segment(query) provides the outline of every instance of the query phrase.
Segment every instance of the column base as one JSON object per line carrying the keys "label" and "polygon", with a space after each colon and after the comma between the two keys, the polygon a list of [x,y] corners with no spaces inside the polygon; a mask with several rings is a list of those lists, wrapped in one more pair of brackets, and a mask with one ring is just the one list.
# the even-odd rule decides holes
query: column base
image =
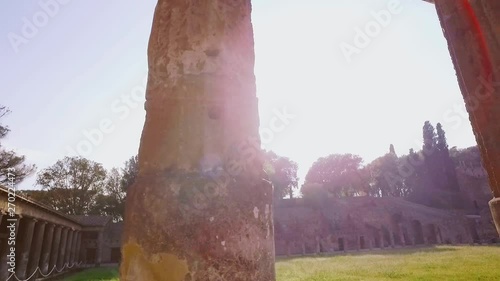
{"label": "column base", "polygon": [[494,222],[498,233],[500,238],[500,198],[493,198],[489,203],[489,204],[493,219]]}
{"label": "column base", "polygon": [[214,179],[196,172],[171,171],[162,175],[156,175],[152,177],[138,177],[128,192],[125,224],[122,249],[123,255],[121,266],[121,280],[148,281],[170,280],[174,281],[189,280],[194,281],[207,280],[230,281],[274,281],[274,240],[272,222],[272,186],[266,181],[259,178],[251,179],[232,177]]}

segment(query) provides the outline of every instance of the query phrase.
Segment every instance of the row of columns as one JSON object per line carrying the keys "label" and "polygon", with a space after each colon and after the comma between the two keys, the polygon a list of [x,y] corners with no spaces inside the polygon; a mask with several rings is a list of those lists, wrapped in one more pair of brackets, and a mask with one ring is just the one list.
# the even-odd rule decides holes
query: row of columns
{"label": "row of columns", "polygon": [[[344,236],[336,237],[343,239],[344,243],[342,252],[349,250],[354,250],[358,251],[364,249],[372,250],[376,248],[384,249],[388,247],[394,248],[398,247],[415,246],[418,244],[426,245],[437,244],[443,244],[444,242],[441,236],[439,228],[435,228],[432,232],[429,225],[422,226],[422,235],[421,239],[417,238],[420,234],[415,230],[410,221],[407,223],[398,223],[392,228],[381,226],[378,228],[374,228],[370,233],[362,234],[356,234],[356,246],[352,249],[348,249],[348,239]],[[315,239],[316,247],[316,253],[320,253],[325,251],[321,238],[317,235]],[[291,251],[290,246],[295,243],[285,242],[286,251],[286,255],[291,256]],[[300,245],[302,254],[307,255],[306,247],[306,243],[302,242]],[[328,241],[332,241],[332,235],[328,235]],[[436,236],[433,238],[429,238],[427,234]],[[333,252],[330,248],[327,252]],[[301,241],[305,241],[304,236]],[[387,241],[388,246],[384,245]],[[389,235],[387,240],[387,231]]]}
{"label": "row of columns", "polygon": [[[76,230],[68,227],[54,224],[28,217],[17,216],[15,221],[14,219],[5,220],[7,225],[1,225],[2,229],[11,223],[16,222],[15,233],[11,233],[10,229],[6,237],[15,236],[15,239],[7,240],[15,242],[6,243],[2,243],[0,250],[0,280],[6,280],[15,272],[17,278],[23,280],[31,276],[39,268],[41,273],[45,275],[51,272],[54,267],[60,272],[64,267],[71,266],[80,260],[79,256],[81,245],[81,231]],[[38,276],[37,272],[30,280],[34,280]],[[15,248],[15,256],[10,252]],[[8,280],[16,280],[12,278]]]}

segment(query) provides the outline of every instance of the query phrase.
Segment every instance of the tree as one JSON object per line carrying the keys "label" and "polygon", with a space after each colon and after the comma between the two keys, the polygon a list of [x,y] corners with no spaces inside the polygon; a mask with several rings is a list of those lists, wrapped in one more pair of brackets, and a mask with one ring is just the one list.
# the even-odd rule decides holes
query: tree
{"label": "tree", "polygon": [[113,217],[113,221],[119,221],[123,220],[124,210],[124,206],[126,193],[123,188],[123,174],[117,169],[113,167],[107,174],[106,182],[103,189],[102,193],[97,194],[95,201],[95,206],[91,212],[92,214],[109,216]]}
{"label": "tree", "polygon": [[442,172],[441,178],[443,178],[443,180],[441,188],[449,190],[459,190],[459,185],[455,166],[452,159],[451,159],[446,138],[445,132],[441,124],[439,122],[436,127],[437,133],[437,148],[438,152],[439,162],[441,164]]}
{"label": "tree", "polygon": [[281,199],[287,195],[291,198],[293,198],[293,191],[298,188],[298,177],[297,173],[298,169],[298,164],[286,157],[280,156],[275,153],[271,151],[265,151],[264,154],[264,168],[274,186],[274,195],[275,199]]}
{"label": "tree", "polygon": [[[35,165],[31,165],[25,164],[25,156],[18,155],[13,151],[5,149],[0,142],[0,184],[14,183],[15,184],[20,182],[30,175],[35,171],[36,167]],[[6,137],[10,130],[7,126],[0,124],[0,139]],[[0,105],[0,119],[10,113],[10,110],[4,106]]]}
{"label": "tree", "polygon": [[306,189],[313,184],[320,184],[331,196],[336,197],[354,196],[361,195],[366,189],[366,180],[361,165],[363,161],[361,157],[353,154],[333,154],[326,157],[319,158],[311,167],[306,176],[302,192],[304,195],[311,193]]}
{"label": "tree", "polygon": [[107,182],[106,179],[106,171],[100,164],[81,157],[67,157],[58,161],[53,165],[41,171],[38,175],[36,183],[49,193],[51,199],[50,206],[57,210],[70,215],[85,215],[97,213],[96,208],[96,200],[99,194],[102,194]]}
{"label": "tree", "polygon": [[402,197],[406,197],[408,194],[408,190],[404,184],[404,179],[399,172],[399,160],[392,148],[390,153],[376,159],[367,165],[366,169],[368,169],[370,175],[369,192],[367,192],[370,196],[381,197],[387,196]]}
{"label": "tree", "polygon": [[394,145],[392,144],[390,144],[390,150],[389,148],[390,154],[396,155],[397,156],[396,152],[395,151]]}
{"label": "tree", "polygon": [[448,153],[449,154],[447,141],[446,139],[445,132],[441,124],[439,123],[437,123],[436,128],[437,133],[436,142],[436,146],[439,151]]}
{"label": "tree", "polygon": [[423,180],[429,184],[428,186],[431,190],[439,187],[442,174],[440,170],[441,168],[439,161],[439,152],[437,148],[437,137],[434,126],[428,121],[425,121],[423,128],[423,143],[422,152],[424,156],[425,167],[426,171],[421,175],[429,178]]}
{"label": "tree", "polygon": [[125,204],[127,191],[131,185],[135,182],[138,174],[138,157],[136,154],[124,163],[124,167],[120,170],[112,169],[108,177],[107,183],[105,187],[105,197],[99,198],[102,202],[103,208],[101,208],[102,212],[113,217],[115,221],[123,220],[125,211]]}
{"label": "tree", "polygon": [[430,122],[431,121],[425,121],[423,128],[423,140],[424,144],[423,145],[423,150],[428,151],[429,155],[436,147],[437,143],[437,138],[434,127],[433,126]]}
{"label": "tree", "polygon": [[126,193],[129,187],[134,183],[136,178],[138,174],[138,155],[135,155],[125,162],[125,167],[121,169],[122,175],[121,181],[120,183],[121,187],[121,191]]}

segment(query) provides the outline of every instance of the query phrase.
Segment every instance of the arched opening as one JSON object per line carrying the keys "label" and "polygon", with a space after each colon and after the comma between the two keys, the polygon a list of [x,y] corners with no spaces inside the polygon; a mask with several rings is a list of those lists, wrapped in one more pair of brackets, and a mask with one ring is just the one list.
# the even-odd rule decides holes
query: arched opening
{"label": "arched opening", "polygon": [[415,238],[415,244],[420,245],[424,244],[425,243],[423,230],[421,222],[418,220],[413,220],[412,222],[412,226],[413,234]]}
{"label": "arched opening", "polygon": [[475,220],[473,219],[468,219],[467,223],[468,225],[469,232],[472,238],[474,244],[475,243],[480,243],[480,237],[477,230],[477,224]]}
{"label": "arched opening", "polygon": [[338,238],[337,244],[338,242],[338,247],[339,251],[345,251],[345,243],[344,238]]}
{"label": "arched opening", "polygon": [[382,229],[383,242],[384,247],[388,247],[391,246],[391,234],[387,227],[383,226]]}
{"label": "arched opening", "polygon": [[437,244],[438,240],[437,237],[437,233],[436,228],[434,224],[428,224],[427,227],[426,235],[428,243],[431,244]]}
{"label": "arched opening", "polygon": [[441,244],[444,242],[441,231],[440,227],[438,225],[437,229],[438,243]]}
{"label": "arched opening", "polygon": [[366,249],[366,245],[365,238],[364,236],[360,236],[359,239],[359,245],[360,249]]}

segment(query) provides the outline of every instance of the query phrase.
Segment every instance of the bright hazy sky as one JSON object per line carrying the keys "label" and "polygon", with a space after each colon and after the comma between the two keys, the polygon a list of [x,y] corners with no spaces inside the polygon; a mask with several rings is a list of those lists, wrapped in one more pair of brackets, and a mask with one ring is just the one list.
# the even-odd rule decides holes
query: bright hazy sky
{"label": "bright hazy sky", "polygon": [[[386,153],[393,142],[399,154],[407,153],[409,148],[421,148],[421,129],[425,120],[443,123],[450,146],[467,147],[475,143],[446,44],[433,5],[419,0],[253,0],[253,17],[256,45],[256,74],[262,129],[269,128],[276,111],[286,111],[295,116],[284,129],[266,138],[264,147],[299,162],[301,181],[311,164],[319,157],[334,153],[355,153],[363,157],[366,163]],[[84,132],[96,130],[104,121],[106,132],[83,156],[103,164],[108,168],[120,165],[137,152],[145,114],[143,109],[144,91],[143,81],[147,71],[146,50],[156,0],[63,1],[47,13],[41,5],[56,0],[37,0],[12,1],[2,0],[0,4],[0,86],[0,103],[9,107],[12,112],[4,121],[12,130],[7,139],[1,141],[5,146],[25,155],[28,161],[43,169],[66,155],[73,156],[86,139]],[[373,31],[369,42],[347,60],[341,48],[348,44],[355,47],[356,29]],[[397,9],[378,31],[373,12],[386,11],[390,1],[396,2]],[[32,188],[33,177],[20,184],[22,188]],[[26,22],[33,23],[36,30],[30,30]]]}

